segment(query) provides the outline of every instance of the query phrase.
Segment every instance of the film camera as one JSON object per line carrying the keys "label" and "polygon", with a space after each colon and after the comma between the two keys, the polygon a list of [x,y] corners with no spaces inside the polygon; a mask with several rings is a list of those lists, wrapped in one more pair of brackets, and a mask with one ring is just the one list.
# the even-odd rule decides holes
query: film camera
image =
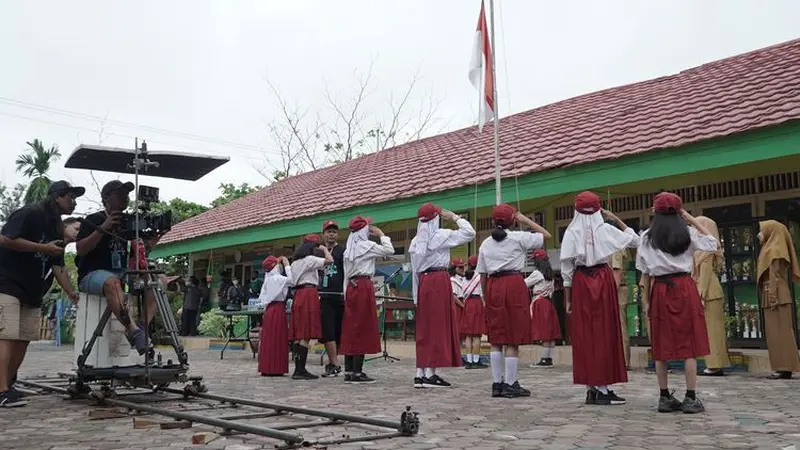
{"label": "film camera", "polygon": [[161,236],[170,230],[172,225],[172,211],[168,210],[159,212],[152,211],[152,205],[159,202],[159,189],[154,187],[140,185],[137,193],[138,207],[133,213],[123,213],[119,234],[124,240],[135,240],[138,226],[138,235],[140,238],[147,239]]}

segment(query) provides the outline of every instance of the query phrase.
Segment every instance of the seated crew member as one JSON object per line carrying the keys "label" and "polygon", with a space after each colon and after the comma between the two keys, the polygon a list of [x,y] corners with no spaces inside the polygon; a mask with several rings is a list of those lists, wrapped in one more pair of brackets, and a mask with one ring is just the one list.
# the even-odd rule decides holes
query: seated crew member
{"label": "seated crew member", "polygon": [[[129,195],[134,189],[133,183],[124,183],[118,180],[112,180],[103,186],[101,193],[104,210],[87,216],[81,224],[76,243],[79,291],[105,297],[112,312],[127,329],[129,339],[140,355],[146,354],[147,349],[144,329],[152,320],[156,312],[155,297],[151,289],[145,292],[147,316],[144,325],[140,327],[132,321],[126,306],[122,280],[128,261],[128,242],[112,235],[120,231],[122,213],[127,207],[130,201]],[[148,248],[155,244],[151,241],[145,243]]]}

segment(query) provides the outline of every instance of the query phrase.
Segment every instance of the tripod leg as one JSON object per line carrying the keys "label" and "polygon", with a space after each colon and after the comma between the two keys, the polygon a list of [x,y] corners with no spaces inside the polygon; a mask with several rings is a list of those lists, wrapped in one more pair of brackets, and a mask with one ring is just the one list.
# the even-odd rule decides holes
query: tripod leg
{"label": "tripod leg", "polygon": [[177,324],[173,315],[171,306],[166,296],[163,292],[160,287],[152,287],[152,291],[155,298],[158,311],[165,329],[169,335],[175,352],[181,365],[186,365],[188,362],[188,358],[181,344],[178,334],[178,329]]}
{"label": "tripod leg", "polygon": [[79,378],[82,371],[85,366],[85,362],[90,354],[95,343],[98,337],[102,335],[105,327],[112,314],[110,309],[107,305],[89,341],[85,343],[82,352],[77,362]]}

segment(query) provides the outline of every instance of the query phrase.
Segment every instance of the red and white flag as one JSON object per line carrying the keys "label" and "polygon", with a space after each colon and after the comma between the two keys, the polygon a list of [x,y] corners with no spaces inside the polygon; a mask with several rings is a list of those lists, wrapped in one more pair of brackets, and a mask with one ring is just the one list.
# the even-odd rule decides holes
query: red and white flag
{"label": "red and white flag", "polygon": [[478,131],[482,131],[483,125],[494,118],[494,80],[492,68],[493,64],[493,58],[491,46],[483,1],[481,1],[481,7],[475,35],[474,45],[472,53],[469,71],[469,78],[474,87],[480,92]]}

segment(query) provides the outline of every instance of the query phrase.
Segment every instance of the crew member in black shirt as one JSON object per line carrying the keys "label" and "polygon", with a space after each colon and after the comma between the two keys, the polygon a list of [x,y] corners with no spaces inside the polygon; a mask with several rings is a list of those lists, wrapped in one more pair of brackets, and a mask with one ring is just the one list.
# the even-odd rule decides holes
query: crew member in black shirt
{"label": "crew member in black shirt", "polygon": [[344,311],[344,299],[343,295],[344,281],[343,255],[345,247],[338,244],[338,224],[332,220],[323,222],[322,233],[324,243],[334,258],[333,263],[327,265],[324,269],[319,289],[322,332],[323,338],[318,341],[324,343],[328,357],[328,362],[322,377],[335,377],[341,372],[341,368],[338,364],[338,347],[341,343],[341,334]]}
{"label": "crew member in black shirt", "polygon": [[[121,280],[128,264],[128,242],[113,235],[120,230],[122,212],[127,208],[130,201],[129,195],[135,186],[130,182],[124,183],[118,180],[112,180],[104,185],[101,191],[102,200],[105,210],[87,216],[82,223],[76,242],[78,277],[79,288],[81,292],[105,297],[112,312],[127,329],[129,339],[141,356],[147,351],[144,329],[133,322],[125,305],[125,295]],[[151,290],[145,292],[147,316],[146,324],[150,323],[156,312],[155,298]],[[146,247],[151,248],[153,243],[146,243]]]}
{"label": "crew member in black shirt", "polygon": [[27,404],[10,384],[24,358],[29,341],[38,339],[42,298],[55,278],[73,302],[77,301],[77,295],[71,286],[68,275],[64,269],[64,249],[62,215],[73,213],[75,206],[76,198],[84,194],[85,188],[74,187],[65,181],[58,181],[51,184],[46,198],[40,203],[26,206],[12,213],[0,232],[0,407],[22,406]]}

